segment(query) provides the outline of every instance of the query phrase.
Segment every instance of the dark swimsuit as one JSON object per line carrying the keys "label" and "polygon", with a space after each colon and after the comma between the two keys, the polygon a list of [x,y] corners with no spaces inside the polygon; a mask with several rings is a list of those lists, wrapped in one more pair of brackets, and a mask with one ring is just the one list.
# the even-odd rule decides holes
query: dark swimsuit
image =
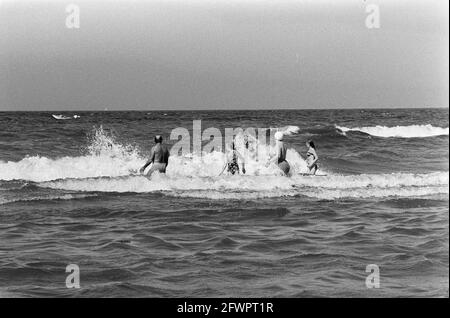
{"label": "dark swimsuit", "polygon": [[[315,168],[317,171],[318,169],[317,161],[310,169],[310,171]],[[306,157],[313,156],[315,160],[315,158],[316,158],[314,154],[308,151],[306,155],[308,156]]]}
{"label": "dark swimsuit", "polygon": [[233,152],[233,156],[231,162],[228,163],[228,172],[229,172],[234,175],[237,171],[239,174],[239,167],[237,159],[237,157],[234,151]]}

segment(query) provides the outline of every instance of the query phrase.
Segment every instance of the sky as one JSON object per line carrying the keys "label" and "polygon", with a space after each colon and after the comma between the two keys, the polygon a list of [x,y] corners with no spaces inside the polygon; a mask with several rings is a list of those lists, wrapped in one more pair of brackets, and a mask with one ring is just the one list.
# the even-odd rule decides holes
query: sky
{"label": "sky", "polygon": [[[170,0],[0,0],[0,110],[105,110],[282,109],[439,107],[448,107],[449,64],[448,1],[444,0]],[[80,28],[66,28],[66,6],[76,4],[80,10]],[[365,21],[373,11],[366,12],[367,5],[376,4],[379,9],[379,28],[368,28]]]}

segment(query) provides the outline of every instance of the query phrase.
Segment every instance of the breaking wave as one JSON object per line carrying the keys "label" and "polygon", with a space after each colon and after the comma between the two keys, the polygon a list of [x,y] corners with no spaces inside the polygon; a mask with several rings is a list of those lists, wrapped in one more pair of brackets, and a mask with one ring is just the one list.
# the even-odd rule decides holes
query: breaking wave
{"label": "breaking wave", "polygon": [[384,126],[364,127],[359,127],[351,128],[340,126],[335,127],[344,133],[354,131],[362,132],[373,136],[382,137],[414,138],[432,137],[435,136],[449,135],[449,128],[433,127],[435,126],[429,125],[418,125],[402,126],[388,127]]}
{"label": "breaking wave", "polygon": [[83,156],[73,157],[63,157],[54,159],[38,156],[34,156],[26,157],[17,162],[10,161],[6,162],[0,161],[0,180],[22,180],[38,182],[60,179],[71,178],[82,178],[106,176],[113,177],[127,175],[137,172],[137,169],[145,163],[145,159],[141,157],[137,148],[127,145],[125,146],[117,143],[112,135],[109,135],[101,128],[94,131],[87,149],[87,154]]}
{"label": "breaking wave", "polygon": [[300,128],[298,126],[294,126],[290,125],[292,126],[286,126],[279,129],[278,130],[282,132],[286,135],[291,135],[298,134],[300,132]]}
{"label": "breaking wave", "polygon": [[[10,161],[6,162],[0,161],[0,180],[22,180],[40,182],[69,178],[74,179],[98,177],[116,177],[137,174],[139,169],[146,162],[146,158],[141,153],[138,147],[130,145],[123,145],[117,142],[113,136],[107,133],[101,127],[94,132],[87,148],[87,155],[75,157],[65,157],[54,159],[38,156],[27,157],[17,162]],[[168,175],[175,176],[217,176],[225,162],[225,155],[221,152],[216,151],[199,155],[171,156],[167,170]],[[273,149],[268,145],[258,145],[258,156],[251,152],[256,147],[254,138],[249,152],[244,151],[244,139],[242,135],[237,135],[236,140],[237,149],[246,154],[246,166],[247,174],[254,175],[272,175],[280,174],[276,166],[265,167],[266,160]],[[287,153],[287,159],[290,163],[293,171],[301,173],[307,171],[307,165],[303,158],[294,149],[289,149]]]}
{"label": "breaking wave", "polygon": [[[53,159],[37,156],[27,157],[17,162],[0,162],[0,180],[7,181],[15,180],[30,181],[42,188],[80,192],[103,192],[162,193],[173,196],[218,199],[254,199],[268,197],[299,196],[330,200],[341,198],[362,198],[398,196],[402,197],[425,196],[449,193],[449,171],[420,174],[403,173],[383,174],[335,175],[330,173],[320,176],[305,176],[300,174],[307,171],[306,163],[300,154],[293,149],[287,149],[287,159],[291,165],[292,177],[282,176],[276,165],[266,167],[267,156],[273,151],[270,145],[256,145],[257,140],[251,140],[249,153],[244,151],[245,138],[239,134],[236,138],[236,146],[246,157],[246,175],[232,176],[218,176],[225,162],[225,155],[217,151],[201,155],[171,156],[166,175],[155,174],[150,179],[137,173],[146,160],[137,146],[119,144],[114,137],[101,128],[94,131],[85,156],[65,157]],[[257,156],[251,151],[255,146],[259,147]],[[291,126],[284,129],[286,131],[298,131]],[[71,199],[70,195],[61,199]]]}
{"label": "breaking wave", "polygon": [[318,177],[295,175],[290,178],[272,175],[268,176],[253,176],[189,177],[155,175],[150,179],[143,176],[132,176],[113,178],[98,178],[59,180],[42,183],[41,186],[54,189],[74,191],[99,192],[126,192],[143,193],[162,192],[174,196],[219,199],[252,199],[268,197],[297,196],[301,195],[321,199],[354,198],[388,197],[397,196],[403,197],[432,195],[449,193],[449,172],[436,172],[425,174],[411,174],[403,173],[347,176],[341,175],[316,176]]}

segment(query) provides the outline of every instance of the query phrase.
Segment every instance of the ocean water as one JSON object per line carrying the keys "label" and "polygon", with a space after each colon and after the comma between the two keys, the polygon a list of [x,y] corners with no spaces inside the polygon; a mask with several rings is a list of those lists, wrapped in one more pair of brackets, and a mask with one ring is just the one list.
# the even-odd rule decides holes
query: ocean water
{"label": "ocean water", "polygon": [[[134,112],[0,112],[0,296],[38,297],[233,297],[353,297],[449,297],[449,109],[380,109],[373,110],[180,111]],[[220,152],[171,157],[166,175],[142,176],[136,172],[145,162],[155,134],[162,134],[170,147],[177,141],[168,139],[173,128],[186,127],[193,137],[193,120],[201,120],[202,130],[213,126],[223,132],[225,128],[250,127],[284,131],[292,173],[290,177],[281,176],[275,167],[266,167],[263,160],[248,158],[246,175],[218,177],[225,156]],[[305,176],[305,142],[308,138],[315,141],[320,159],[320,177]],[[71,263],[80,267],[81,289],[66,289],[66,267]],[[370,264],[378,265],[381,286],[370,289],[366,287],[366,267]],[[252,140],[264,156],[271,152],[271,144]],[[237,145],[242,147],[242,135],[237,136]]]}

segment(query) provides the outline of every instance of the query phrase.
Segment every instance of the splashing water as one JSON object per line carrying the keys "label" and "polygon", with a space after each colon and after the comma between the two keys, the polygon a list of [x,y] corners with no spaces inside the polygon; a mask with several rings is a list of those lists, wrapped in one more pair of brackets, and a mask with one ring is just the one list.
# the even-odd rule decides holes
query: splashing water
{"label": "splashing water", "polygon": [[90,143],[87,149],[87,154],[83,156],[73,157],[65,157],[54,159],[38,156],[33,156],[27,157],[17,162],[4,162],[0,161],[0,180],[24,180],[38,182],[60,179],[71,178],[82,178],[106,176],[112,177],[128,175],[136,172],[138,168],[144,164],[145,160],[140,156],[137,147],[129,146],[124,146],[116,142],[114,136],[105,132],[101,126],[95,130],[90,139]]}
{"label": "splashing water", "polygon": [[[38,156],[27,157],[17,162],[0,162],[0,180],[24,180],[38,182],[69,178],[76,179],[94,177],[112,177],[125,176],[137,173],[138,169],[143,166],[146,160],[137,146],[117,142],[116,138],[112,133],[105,131],[101,126],[94,129],[89,138],[89,143],[86,149],[86,155],[75,157],[65,157],[54,159]],[[173,176],[217,176],[225,162],[225,156],[223,152],[214,151],[200,155],[178,156],[170,156],[167,174]],[[235,137],[236,147],[242,154],[246,154],[246,163],[247,173],[251,175],[281,175],[277,167],[273,165],[268,167],[264,166],[270,153],[273,153],[273,148],[269,145],[262,145],[255,139],[250,140],[251,151],[246,152],[244,145],[244,136],[240,134]],[[287,159],[290,163],[294,172],[307,172],[307,167],[305,162],[295,150],[289,149],[287,153]],[[258,155],[254,154],[257,148]]]}
{"label": "splashing water", "polygon": [[271,145],[262,144],[251,136],[247,136],[249,148],[247,152],[245,136],[239,133],[235,138],[236,149],[245,156],[247,174],[238,176],[218,176],[225,162],[225,154],[217,151],[200,155],[171,156],[167,170],[167,175],[153,175],[150,180],[144,176],[136,176],[137,171],[147,160],[142,156],[138,147],[117,142],[115,136],[101,127],[93,130],[85,156],[52,159],[37,156],[25,158],[18,162],[0,162],[0,180],[24,180],[38,182],[40,187],[70,191],[95,192],[164,192],[171,195],[183,197],[206,197],[212,199],[246,199],[266,197],[295,196],[300,195],[322,199],[332,199],[350,197],[418,196],[448,193],[448,172],[440,172],[425,174],[412,174],[404,173],[342,176],[329,174],[325,176],[310,177],[298,175],[307,171],[306,161],[293,149],[287,149],[287,159],[291,165],[292,177],[283,176],[280,170],[274,165],[266,166],[267,158],[274,150]]}

